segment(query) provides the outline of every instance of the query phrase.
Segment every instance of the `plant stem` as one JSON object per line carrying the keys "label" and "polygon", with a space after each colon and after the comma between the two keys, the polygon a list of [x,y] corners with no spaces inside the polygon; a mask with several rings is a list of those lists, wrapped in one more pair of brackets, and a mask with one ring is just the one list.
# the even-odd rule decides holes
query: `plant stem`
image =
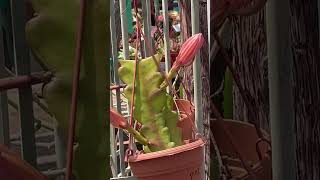
{"label": "plant stem", "polygon": [[148,145],[149,143],[149,141],[145,138],[137,131],[133,128],[129,126],[127,129],[127,131],[133,135],[135,139],[139,141],[140,143],[144,145]]}

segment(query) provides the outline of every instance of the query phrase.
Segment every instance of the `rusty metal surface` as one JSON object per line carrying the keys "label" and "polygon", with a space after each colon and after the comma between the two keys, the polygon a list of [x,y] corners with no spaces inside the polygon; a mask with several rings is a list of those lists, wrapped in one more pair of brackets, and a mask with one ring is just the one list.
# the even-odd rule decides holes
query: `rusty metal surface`
{"label": "rusty metal surface", "polygon": [[17,88],[23,88],[28,87],[31,85],[42,83],[49,82],[53,76],[51,73],[34,73],[30,75],[20,75],[20,76],[4,78],[0,79],[0,91],[12,89]]}
{"label": "rusty metal surface", "polygon": [[65,178],[66,180],[70,180],[72,179],[73,157],[73,149],[74,141],[75,129],[76,119],[77,109],[78,95],[78,91],[80,75],[80,69],[82,54],[83,42],[84,30],[85,16],[86,0],[81,0],[80,3],[80,15],[78,31],[76,45],[76,53],[74,67],[74,73],[72,85],[72,91],[71,108],[70,115],[68,136],[67,155],[67,172]]}

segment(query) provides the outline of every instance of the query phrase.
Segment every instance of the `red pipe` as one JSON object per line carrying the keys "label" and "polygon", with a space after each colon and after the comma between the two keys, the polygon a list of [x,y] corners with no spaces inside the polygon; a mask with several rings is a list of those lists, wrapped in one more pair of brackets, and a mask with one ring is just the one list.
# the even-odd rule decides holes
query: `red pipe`
{"label": "red pipe", "polygon": [[35,74],[27,75],[23,75],[15,77],[12,77],[0,79],[0,91],[2,91],[17,88],[22,88],[27,87],[31,85],[47,82],[49,82],[53,76],[51,73],[33,73]]}
{"label": "red pipe", "polygon": [[110,90],[115,90],[119,89],[124,88],[128,85],[124,84],[119,84],[121,85],[116,85],[110,86]]}
{"label": "red pipe", "polygon": [[67,167],[66,165],[67,170],[65,178],[65,180],[69,180],[73,179],[72,173],[73,165],[73,150],[74,140],[75,130],[77,106],[78,99],[80,72],[82,54],[83,42],[84,30],[85,18],[86,0],[81,0],[80,3],[80,15],[78,31],[76,45],[76,52],[75,57],[74,72],[72,84],[72,92],[71,107],[69,123],[68,139],[67,154]]}

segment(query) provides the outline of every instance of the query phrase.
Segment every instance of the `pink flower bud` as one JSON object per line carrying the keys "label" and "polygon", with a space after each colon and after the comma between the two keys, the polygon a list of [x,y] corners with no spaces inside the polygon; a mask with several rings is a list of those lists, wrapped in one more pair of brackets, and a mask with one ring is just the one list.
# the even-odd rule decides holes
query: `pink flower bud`
{"label": "pink flower bud", "polygon": [[122,116],[115,110],[114,109],[110,109],[110,122],[115,128],[119,128],[126,129],[128,128],[128,123],[126,119]]}
{"label": "pink flower bud", "polygon": [[164,17],[161,15],[157,17],[157,19],[159,22],[163,22],[164,21]]}
{"label": "pink flower bud", "polygon": [[188,66],[192,64],[195,56],[198,52],[204,43],[204,38],[202,34],[203,33],[199,33],[194,35],[185,41],[181,47],[181,48],[175,62],[172,67],[172,70],[173,68],[176,72],[181,66]]}

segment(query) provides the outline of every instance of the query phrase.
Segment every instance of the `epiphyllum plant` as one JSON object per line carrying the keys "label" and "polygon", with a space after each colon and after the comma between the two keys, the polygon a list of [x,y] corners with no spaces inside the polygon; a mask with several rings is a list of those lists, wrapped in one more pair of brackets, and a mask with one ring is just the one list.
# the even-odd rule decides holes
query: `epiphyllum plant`
{"label": "epiphyllum plant", "polygon": [[[129,126],[127,120],[115,111],[111,109],[110,114],[110,121],[113,126],[117,128],[121,128],[127,130],[139,142],[144,146],[144,153],[159,151],[182,145],[181,129],[177,125],[179,118],[177,111],[173,111],[174,101],[173,97],[165,91],[164,87],[167,86],[166,80],[158,70],[158,65],[153,61],[156,60],[159,64],[163,55],[159,53],[151,57],[147,58],[137,62],[136,71],[136,75],[134,97],[134,110],[133,115],[135,120],[139,122],[142,126],[138,131]],[[179,53],[178,58],[174,63],[167,79],[170,81],[181,67],[191,65],[194,59],[194,57],[204,43],[204,39],[202,34],[196,34],[187,40],[183,45]],[[133,90],[133,80],[135,68],[135,60],[120,60],[120,67],[118,71],[120,79],[128,86],[123,90],[130,104]]]}

